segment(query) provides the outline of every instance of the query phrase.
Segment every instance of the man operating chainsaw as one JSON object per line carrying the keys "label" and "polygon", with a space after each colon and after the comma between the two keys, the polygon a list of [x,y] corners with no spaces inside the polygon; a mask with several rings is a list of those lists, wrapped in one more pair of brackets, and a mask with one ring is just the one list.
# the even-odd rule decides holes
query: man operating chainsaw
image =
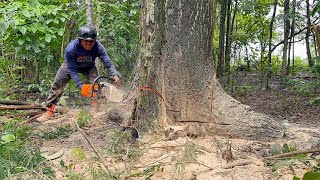
{"label": "man operating chainsaw", "polygon": [[100,58],[105,66],[108,70],[115,85],[118,86],[120,85],[120,80],[117,72],[114,66],[103,45],[96,39],[97,37],[96,28],[89,26],[81,26],[78,31],[78,37],[67,45],[64,56],[64,62],[59,69],[56,75],[48,96],[46,103],[47,110],[42,116],[37,119],[39,122],[49,120],[53,116],[55,107],[59,100],[67,83],[72,79],[80,90],[81,88],[82,96],[88,97],[92,86],[91,84],[85,84],[83,82],[80,78],[79,73],[80,73],[87,77],[90,81],[92,83],[98,75],[97,69],[95,65],[95,60],[98,56]]}

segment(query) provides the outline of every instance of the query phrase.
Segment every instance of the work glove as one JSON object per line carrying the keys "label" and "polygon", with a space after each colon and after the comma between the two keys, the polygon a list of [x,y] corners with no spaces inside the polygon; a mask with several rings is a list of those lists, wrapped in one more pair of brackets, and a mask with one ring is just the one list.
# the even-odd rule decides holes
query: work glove
{"label": "work glove", "polygon": [[[92,84],[84,84],[81,89],[81,95],[84,97],[90,97],[90,92],[91,94],[92,88]],[[99,84],[95,84],[94,87],[94,89],[92,90],[96,91],[97,91],[99,86],[97,85]],[[94,93],[96,92],[92,93],[92,97],[96,97],[96,93]]]}

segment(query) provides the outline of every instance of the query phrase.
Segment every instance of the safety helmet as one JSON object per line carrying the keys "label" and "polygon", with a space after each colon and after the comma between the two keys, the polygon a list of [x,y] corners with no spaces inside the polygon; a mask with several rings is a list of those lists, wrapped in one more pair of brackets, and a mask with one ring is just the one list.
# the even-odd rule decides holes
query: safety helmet
{"label": "safety helmet", "polygon": [[91,40],[95,40],[97,36],[97,33],[95,28],[94,27],[85,25],[86,26],[81,26],[78,31],[78,39]]}

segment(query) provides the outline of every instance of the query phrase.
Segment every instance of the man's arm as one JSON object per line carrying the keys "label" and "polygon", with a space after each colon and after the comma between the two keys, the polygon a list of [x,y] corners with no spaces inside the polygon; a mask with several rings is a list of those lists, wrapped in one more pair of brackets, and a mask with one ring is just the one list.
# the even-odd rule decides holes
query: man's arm
{"label": "man's arm", "polygon": [[113,64],[104,47],[101,43],[97,41],[98,45],[98,55],[107,69],[111,76],[115,76],[119,74],[118,73]]}
{"label": "man's arm", "polygon": [[64,58],[65,58],[65,62],[67,63],[67,68],[68,72],[76,85],[78,86],[76,87],[82,88],[83,84],[83,83],[77,71],[78,70],[77,67],[75,57],[75,52],[67,48],[66,51]]}

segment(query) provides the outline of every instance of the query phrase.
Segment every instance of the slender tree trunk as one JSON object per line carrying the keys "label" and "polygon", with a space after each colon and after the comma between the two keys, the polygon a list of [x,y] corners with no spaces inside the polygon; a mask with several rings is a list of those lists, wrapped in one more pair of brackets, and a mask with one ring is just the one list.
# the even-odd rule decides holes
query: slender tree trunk
{"label": "slender tree trunk", "polygon": [[[226,43],[227,41],[225,54],[226,60],[226,70],[228,74],[228,85],[230,81],[230,69],[231,63],[230,65],[231,58],[231,54],[232,42],[233,42],[232,38],[234,26],[235,19],[237,12],[238,1],[236,0],[235,3],[233,10],[233,15],[231,19],[232,8],[229,8],[232,6],[232,2],[233,1],[229,0],[228,11],[227,30],[227,34]],[[231,25],[230,23],[231,20]]]}
{"label": "slender tree trunk", "polygon": [[86,4],[87,8],[86,10],[87,18],[87,25],[93,26],[95,25],[93,15],[93,7],[92,0],[86,0]]}
{"label": "slender tree trunk", "polygon": [[291,46],[293,51],[292,61],[295,61],[293,60],[294,58],[294,42],[295,26],[295,17],[296,9],[295,11],[296,7],[296,0],[293,0],[292,3],[292,12],[293,16],[292,21],[290,33],[291,33],[290,38],[289,49],[288,53],[288,57],[287,72],[290,73],[291,59],[290,61],[291,56],[290,58],[291,52]]}
{"label": "slender tree trunk", "polygon": [[225,60],[224,51],[225,53],[225,24],[226,14],[227,4],[227,0],[223,0],[225,1],[221,1],[220,19],[220,23],[219,40],[219,49],[218,62],[217,73],[217,77],[219,78],[223,77],[224,68]]}
{"label": "slender tree trunk", "polygon": [[[212,19],[213,31],[212,36],[213,40],[215,38],[214,35],[215,33],[214,32],[216,28],[215,27],[215,23],[216,25],[215,21],[217,8],[216,9],[217,5],[217,1],[215,0],[212,3],[212,9],[213,7],[212,14]],[[212,46],[212,50],[214,65],[214,70],[216,73],[217,65],[217,59],[216,54],[214,50],[214,45]]]}
{"label": "slender tree trunk", "polygon": [[290,2],[289,0],[285,0],[284,5],[284,14],[285,18],[284,25],[284,45],[283,49],[282,66],[282,70],[281,74],[283,78],[284,77],[288,74],[287,70],[288,54],[288,40],[290,29],[290,21],[288,15],[289,17],[289,6]]}
{"label": "slender tree trunk", "polygon": [[198,125],[204,134],[229,135],[232,137],[238,137],[252,139],[266,139],[280,137],[283,132],[277,123],[267,116],[253,112],[248,106],[243,105],[224,92],[215,78],[213,63],[212,49],[213,19],[212,15],[214,0],[192,0],[180,1],[170,0],[166,1],[148,0],[142,0],[141,5],[141,48],[138,63],[140,68],[138,75],[140,90],[136,102],[136,107],[134,113],[134,125],[142,132],[150,129],[151,125],[160,125],[160,127],[165,127],[171,124]]}
{"label": "slender tree trunk", "polygon": [[231,30],[232,32],[231,25],[231,20],[232,6],[232,2],[231,0],[227,0],[227,8],[226,13],[227,17],[226,28],[226,33],[225,37],[226,37],[225,43],[226,41],[225,52],[225,64],[224,69],[226,73],[227,71],[228,77],[228,82],[229,84],[229,79],[230,63],[230,59],[231,41]]}
{"label": "slender tree trunk", "polygon": [[309,41],[311,33],[311,28],[310,30],[311,26],[310,13],[310,7],[309,0],[306,0],[307,10],[306,9],[307,13],[307,25],[308,29],[307,27],[306,38],[306,46],[308,61],[310,67],[312,67],[314,64],[314,62],[311,55],[310,45],[310,41]]}
{"label": "slender tree trunk", "polygon": [[273,30],[273,26],[275,19],[276,12],[277,8],[278,0],[274,0],[273,7],[274,5],[273,13],[270,24],[269,29],[269,46],[268,57],[268,61],[269,67],[271,67],[272,61],[272,44]]}
{"label": "slender tree trunk", "polygon": [[250,61],[248,52],[248,48],[246,44],[245,48],[246,50],[246,60],[247,66],[247,70],[250,71]]}
{"label": "slender tree trunk", "polygon": [[294,68],[295,64],[295,42],[294,44],[295,40],[295,36],[293,36],[292,39],[293,43],[292,44],[292,65]]}

